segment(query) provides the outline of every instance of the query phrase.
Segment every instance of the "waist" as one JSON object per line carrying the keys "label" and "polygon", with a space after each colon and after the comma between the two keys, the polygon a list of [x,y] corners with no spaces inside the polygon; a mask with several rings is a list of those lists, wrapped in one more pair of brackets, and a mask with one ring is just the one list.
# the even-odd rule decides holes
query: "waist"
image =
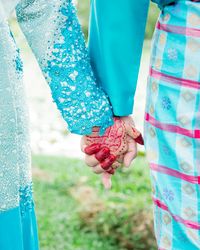
{"label": "waist", "polygon": [[[174,4],[170,4],[166,5],[163,7],[157,23],[157,29],[165,32],[168,34],[170,33],[173,37],[173,34],[175,38],[177,34],[181,35],[183,36],[180,36],[183,41],[180,42],[186,42],[184,38],[185,36],[190,38],[188,39],[196,40],[200,38],[200,1],[198,0],[198,2],[189,0],[179,0]],[[197,45],[199,51],[199,44]]]}
{"label": "waist", "polygon": [[150,0],[155,3],[161,8],[163,8],[165,6],[174,4],[178,2],[200,2],[200,0]]}

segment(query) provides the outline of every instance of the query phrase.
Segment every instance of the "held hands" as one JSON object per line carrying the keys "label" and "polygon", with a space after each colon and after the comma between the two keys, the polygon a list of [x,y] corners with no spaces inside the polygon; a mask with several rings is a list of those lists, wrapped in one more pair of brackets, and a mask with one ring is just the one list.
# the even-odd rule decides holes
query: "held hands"
{"label": "held hands", "polygon": [[122,162],[127,168],[131,164],[132,160],[136,157],[137,153],[137,143],[142,145],[144,144],[142,136],[140,132],[134,127],[134,123],[132,117],[114,117],[114,125],[108,128],[103,136],[99,136],[99,128],[97,127],[93,128],[93,131],[91,135],[85,136],[82,137],[81,144],[82,151],[86,154],[85,159],[86,164],[91,167],[94,172],[98,174],[102,174],[102,180],[105,188],[111,188],[111,177],[115,172],[117,168],[121,166]]}

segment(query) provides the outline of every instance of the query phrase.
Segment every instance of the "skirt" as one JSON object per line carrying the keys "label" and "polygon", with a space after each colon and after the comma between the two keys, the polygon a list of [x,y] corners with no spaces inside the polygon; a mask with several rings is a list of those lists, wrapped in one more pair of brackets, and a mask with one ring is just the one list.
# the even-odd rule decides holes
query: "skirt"
{"label": "skirt", "polygon": [[200,249],[200,3],[194,1],[184,0],[179,0],[176,4],[165,6],[162,10],[159,18],[157,22],[153,38],[150,71],[148,79],[147,90],[144,132],[145,138],[145,145],[150,168],[150,172],[152,185],[152,195],[154,211],[154,226],[158,249],[163,250],[196,250]]}
{"label": "skirt", "polygon": [[21,59],[13,37],[6,22],[0,25],[0,111],[0,196],[0,250],[38,250],[38,244],[37,227],[32,194],[31,165],[31,154],[29,142],[28,114],[24,88],[22,79],[23,75],[23,69]]}

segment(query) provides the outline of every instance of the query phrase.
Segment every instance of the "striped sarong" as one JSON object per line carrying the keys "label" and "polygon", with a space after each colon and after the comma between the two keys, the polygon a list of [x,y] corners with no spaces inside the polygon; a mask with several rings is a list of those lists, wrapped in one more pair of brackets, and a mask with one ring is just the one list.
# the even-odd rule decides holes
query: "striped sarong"
{"label": "striped sarong", "polygon": [[151,171],[152,191],[154,210],[154,226],[157,243],[160,250],[196,250],[200,249],[200,2],[185,0],[180,0],[175,4],[164,7],[157,22],[153,39],[150,72],[148,78],[145,121],[145,145],[148,159]]}

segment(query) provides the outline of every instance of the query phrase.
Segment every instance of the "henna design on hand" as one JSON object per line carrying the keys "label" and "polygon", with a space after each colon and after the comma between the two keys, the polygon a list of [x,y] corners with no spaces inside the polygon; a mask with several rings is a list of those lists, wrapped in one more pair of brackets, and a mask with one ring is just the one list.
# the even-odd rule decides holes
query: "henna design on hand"
{"label": "henna design on hand", "polygon": [[110,149],[107,147],[102,147],[104,148],[100,149],[100,151],[95,154],[95,158],[100,162],[101,162],[107,158],[108,156],[109,158],[110,153]]}
{"label": "henna design on hand", "polygon": [[106,147],[110,149],[110,153],[116,156],[121,155],[125,153],[127,149],[127,145],[126,141],[127,137],[126,133],[126,129],[124,121],[119,118],[115,117],[114,120],[115,121],[114,125],[108,128],[103,136],[99,136],[99,130],[98,128],[94,128],[93,133],[92,135],[86,136],[86,141],[88,145],[93,144],[100,144],[102,148],[103,147]]}
{"label": "henna design on hand", "polygon": [[137,152],[136,143],[134,148],[130,147],[134,145],[134,141],[139,144],[144,145],[144,141],[142,136],[140,132],[133,126],[135,126],[134,122],[131,117],[114,117],[114,125],[106,129],[106,130],[103,136],[99,136],[99,128],[94,126],[92,134],[84,137],[85,145],[90,145],[85,148],[85,153],[89,155],[93,155],[99,162],[101,167],[104,171],[102,177],[103,185],[108,188],[111,187],[111,175],[113,175],[118,167],[120,166],[122,162],[126,162],[126,166],[129,166],[131,162],[135,157],[135,153]]}
{"label": "henna design on hand", "polygon": [[115,156],[111,154],[112,155],[110,155],[102,162],[101,163],[101,167],[105,170],[109,170],[112,165],[115,161],[116,160],[116,156]]}
{"label": "henna design on hand", "polygon": [[88,146],[87,146],[84,151],[85,151],[86,154],[91,155],[95,154],[95,153],[99,152],[99,151],[101,148],[101,144],[92,144]]}
{"label": "henna design on hand", "polygon": [[115,171],[115,170],[116,169],[112,168],[106,172],[109,173],[107,174],[114,175]]}
{"label": "henna design on hand", "polygon": [[133,133],[134,137],[134,140],[138,143],[142,145],[144,145],[144,140],[142,135],[136,128],[132,128]]}

